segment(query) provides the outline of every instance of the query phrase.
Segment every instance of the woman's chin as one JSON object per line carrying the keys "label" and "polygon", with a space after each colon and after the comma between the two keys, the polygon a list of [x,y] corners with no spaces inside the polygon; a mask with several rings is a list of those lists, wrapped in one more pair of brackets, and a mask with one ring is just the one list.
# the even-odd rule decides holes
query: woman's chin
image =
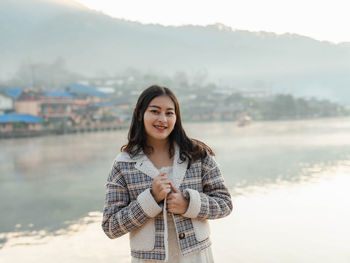
{"label": "woman's chin", "polygon": [[168,138],[168,134],[163,134],[159,135],[156,135],[150,136],[150,139],[156,141],[166,141]]}

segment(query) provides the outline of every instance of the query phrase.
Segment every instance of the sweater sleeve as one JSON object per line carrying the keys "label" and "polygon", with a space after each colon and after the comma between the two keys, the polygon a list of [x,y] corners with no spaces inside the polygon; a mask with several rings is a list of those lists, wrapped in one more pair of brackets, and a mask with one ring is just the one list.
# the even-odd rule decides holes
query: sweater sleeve
{"label": "sweater sleeve", "polygon": [[141,226],[152,217],[154,217],[162,211],[161,207],[156,202],[150,192],[150,189],[147,189],[138,196],[136,200],[130,201],[127,187],[118,162],[115,162],[108,177],[106,185],[106,194],[103,213],[102,227],[106,235],[111,239],[119,237]]}
{"label": "sweater sleeve", "polygon": [[215,219],[227,216],[232,212],[232,203],[230,194],[226,186],[225,186],[223,177],[218,166],[213,157],[208,154],[207,153],[207,157],[202,161],[202,179],[203,193],[193,189],[186,189],[184,192],[185,197],[189,200],[189,206],[187,210],[183,215],[183,216],[191,218],[206,219]]}

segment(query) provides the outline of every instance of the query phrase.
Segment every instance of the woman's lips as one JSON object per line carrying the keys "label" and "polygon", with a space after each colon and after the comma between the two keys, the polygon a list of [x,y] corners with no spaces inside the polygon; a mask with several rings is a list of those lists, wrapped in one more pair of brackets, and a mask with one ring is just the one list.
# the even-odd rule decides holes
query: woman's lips
{"label": "woman's lips", "polygon": [[161,132],[166,130],[168,128],[166,126],[156,125],[153,126],[159,131],[161,131]]}

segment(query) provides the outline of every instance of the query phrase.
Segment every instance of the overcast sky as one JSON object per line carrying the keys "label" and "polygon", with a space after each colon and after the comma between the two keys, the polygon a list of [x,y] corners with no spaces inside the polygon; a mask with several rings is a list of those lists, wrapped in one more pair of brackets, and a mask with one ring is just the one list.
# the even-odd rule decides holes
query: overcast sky
{"label": "overcast sky", "polygon": [[254,31],[266,31],[281,34],[288,32],[311,37],[320,40],[326,40],[336,43],[345,41],[350,42],[350,0],[291,0],[217,0],[213,1],[197,0],[113,0],[74,0],[90,8],[102,11],[111,16],[144,23],[157,23],[165,25],[182,25],[186,24],[205,25],[217,23],[222,23],[235,29],[240,29]]}

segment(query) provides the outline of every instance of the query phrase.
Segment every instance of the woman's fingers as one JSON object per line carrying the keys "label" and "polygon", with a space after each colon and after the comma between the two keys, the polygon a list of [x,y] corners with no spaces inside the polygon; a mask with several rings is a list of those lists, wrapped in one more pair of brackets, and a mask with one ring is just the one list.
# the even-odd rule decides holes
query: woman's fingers
{"label": "woman's fingers", "polygon": [[164,194],[168,194],[171,190],[171,188],[169,184],[167,185],[162,185],[161,188],[161,192],[166,193]]}
{"label": "woman's fingers", "polygon": [[180,191],[174,186],[172,182],[169,182],[171,187],[175,193],[179,193]]}
{"label": "woman's fingers", "polygon": [[173,210],[176,206],[177,205],[172,202],[167,202],[167,208],[173,208]]}
{"label": "woman's fingers", "polygon": [[171,191],[171,188],[169,179],[165,176],[165,171],[155,178],[152,184],[152,194],[156,201],[159,202],[163,200]]}
{"label": "woman's fingers", "polygon": [[162,189],[168,193],[171,191],[170,185],[166,184],[168,185],[164,185],[163,184]]}
{"label": "woman's fingers", "polygon": [[153,180],[157,183],[160,182],[165,182],[169,181],[169,180],[165,174],[167,173],[164,172],[160,174]]}
{"label": "woman's fingers", "polygon": [[170,184],[170,182],[168,178],[161,178],[161,180],[160,178],[158,182],[163,183]]}
{"label": "woman's fingers", "polygon": [[165,175],[161,175],[157,176],[154,180],[155,181],[169,181],[168,177]]}
{"label": "woman's fingers", "polygon": [[172,199],[169,200],[167,197],[167,205],[170,206],[168,205],[173,205],[174,203]]}
{"label": "woman's fingers", "polygon": [[167,179],[163,179],[165,180],[159,180],[154,182],[154,184],[160,187],[165,186],[163,185],[168,185],[170,188],[170,181]]}
{"label": "woman's fingers", "polygon": [[158,176],[162,177],[166,175],[166,172],[163,172],[158,175]]}
{"label": "woman's fingers", "polygon": [[167,204],[171,205],[175,205],[179,202],[178,201],[175,195],[173,194],[169,194],[167,198]]}

